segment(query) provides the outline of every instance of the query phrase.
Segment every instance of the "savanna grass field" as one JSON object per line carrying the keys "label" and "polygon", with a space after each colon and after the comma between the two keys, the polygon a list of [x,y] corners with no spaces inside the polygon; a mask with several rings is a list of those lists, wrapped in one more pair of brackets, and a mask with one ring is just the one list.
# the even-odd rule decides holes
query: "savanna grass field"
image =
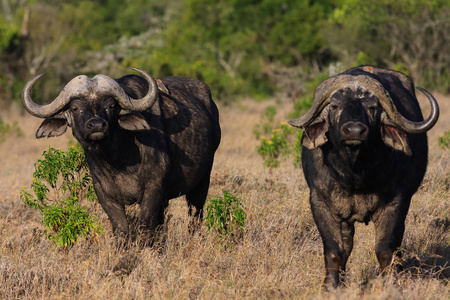
{"label": "savanna grass field", "polygon": [[[50,146],[64,150],[74,141],[70,131],[60,137],[38,140],[34,137],[41,120],[28,115],[17,105],[6,106],[0,110],[0,117],[6,125],[16,122],[23,134],[11,131],[3,136],[0,145],[0,299],[359,299],[450,299],[450,150],[438,146],[438,137],[450,128],[450,97],[435,92],[441,111],[440,120],[429,133],[429,163],[425,179],[413,199],[406,223],[406,231],[402,245],[404,270],[398,274],[390,273],[380,277],[374,250],[374,225],[357,224],[354,249],[350,257],[345,287],[327,293],[321,290],[324,273],[324,266],[321,239],[312,219],[308,200],[309,192],[300,167],[295,169],[289,156],[278,168],[266,168],[256,149],[260,142],[252,132],[268,105],[277,106],[276,122],[287,121],[293,106],[292,101],[259,101],[247,99],[237,103],[225,105],[219,102],[222,141],[216,154],[208,198],[220,195],[225,190],[240,198],[246,213],[245,233],[224,245],[217,234],[208,234],[205,224],[192,234],[188,230],[188,210],[184,197],[172,199],[166,213],[166,222],[154,246],[141,247],[137,241],[126,248],[118,247],[107,216],[98,204],[84,203],[99,220],[105,234],[81,240],[69,249],[58,248],[46,238],[40,213],[25,206],[19,198],[20,188],[30,186],[35,163]],[[420,100],[425,117],[429,110],[428,102],[421,95]]]}

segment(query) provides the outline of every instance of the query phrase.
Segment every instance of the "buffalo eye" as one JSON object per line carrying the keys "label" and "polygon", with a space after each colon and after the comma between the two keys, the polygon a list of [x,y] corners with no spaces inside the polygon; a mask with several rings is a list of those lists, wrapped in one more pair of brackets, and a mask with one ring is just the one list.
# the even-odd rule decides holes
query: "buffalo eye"
{"label": "buffalo eye", "polygon": [[372,105],[368,107],[367,108],[368,112],[371,114],[376,114],[377,110],[378,110],[378,106],[376,105]]}
{"label": "buffalo eye", "polygon": [[74,100],[73,98],[70,104],[70,110],[75,113],[81,111],[82,111],[83,105],[82,101],[80,99],[76,98]]}
{"label": "buffalo eye", "polygon": [[106,106],[107,109],[111,109],[112,110],[116,107],[116,103],[114,98],[110,98],[107,103]]}
{"label": "buffalo eye", "polygon": [[333,110],[337,110],[339,107],[339,105],[334,103],[332,103],[331,105],[330,103],[330,108]]}

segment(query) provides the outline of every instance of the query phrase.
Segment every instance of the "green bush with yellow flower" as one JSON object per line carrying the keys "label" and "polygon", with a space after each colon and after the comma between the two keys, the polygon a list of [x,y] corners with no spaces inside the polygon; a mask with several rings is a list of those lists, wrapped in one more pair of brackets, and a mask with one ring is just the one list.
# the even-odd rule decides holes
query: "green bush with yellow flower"
{"label": "green bush with yellow flower", "polygon": [[[262,157],[264,166],[270,168],[275,168],[279,166],[281,161],[291,157],[294,167],[299,168],[301,165],[301,151],[302,153],[301,140],[303,131],[291,126],[286,122],[275,123],[275,117],[277,113],[277,109],[276,106],[268,106],[262,114],[260,122],[257,123],[253,131],[253,134],[260,139],[260,143],[256,150]],[[313,100],[313,96],[304,96],[294,103],[293,111],[283,118],[286,119],[295,119],[302,115],[311,107]]]}
{"label": "green bush with yellow flower", "polygon": [[260,144],[257,150],[264,160],[264,167],[274,168],[279,166],[281,160],[286,158],[292,154],[293,156],[293,162],[295,167],[300,167],[301,149],[301,138],[302,132],[292,127],[285,122],[280,122],[279,127],[272,129],[271,135],[260,135]]}

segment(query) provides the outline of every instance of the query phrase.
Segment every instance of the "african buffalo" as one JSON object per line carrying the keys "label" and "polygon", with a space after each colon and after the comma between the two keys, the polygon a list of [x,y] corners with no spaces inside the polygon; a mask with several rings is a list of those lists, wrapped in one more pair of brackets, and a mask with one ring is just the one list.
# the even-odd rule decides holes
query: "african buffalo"
{"label": "african buffalo", "polygon": [[405,220],[410,204],[411,198],[420,185],[426,171],[428,150],[426,132],[432,128],[437,121],[439,114],[438,104],[431,94],[422,88],[416,87],[426,95],[431,105],[431,114],[424,122],[421,110],[415,95],[413,82],[409,77],[399,72],[370,66],[360,66],[346,71],[322,82],[315,91],[312,107],[304,116],[288,122],[293,126],[304,129],[302,140],[302,165],[305,178],[310,189],[310,203],[313,216],[323,241],[326,274],[324,285],[327,288],[340,286],[340,272],[345,271],[346,264],[353,247],[354,223],[373,221],[376,233],[375,251],[382,271],[390,265],[398,248],[401,244],[405,228]]}
{"label": "african buffalo", "polygon": [[30,114],[40,118],[45,118],[36,133],[37,138],[58,136],[64,133],[69,125],[72,129],[73,135],[79,142],[84,150],[96,193],[101,204],[110,219],[114,232],[128,234],[129,226],[125,212],[125,205],[140,203],[139,225],[151,236],[157,226],[164,222],[164,211],[168,204],[168,200],[185,194],[189,207],[189,214],[201,219],[210,183],[210,175],[216,150],[220,142],[221,135],[218,110],[211,98],[210,89],[204,82],[192,79],[176,77],[166,77],[156,81],[149,73],[136,68],[132,68],[145,76],[128,75],[116,80],[104,75],[97,75],[91,79],[83,75],[75,77],[67,84],[54,101],[46,105],[38,105],[31,98],[32,87],[44,74],[37,75],[26,84],[22,93],[23,104]]}

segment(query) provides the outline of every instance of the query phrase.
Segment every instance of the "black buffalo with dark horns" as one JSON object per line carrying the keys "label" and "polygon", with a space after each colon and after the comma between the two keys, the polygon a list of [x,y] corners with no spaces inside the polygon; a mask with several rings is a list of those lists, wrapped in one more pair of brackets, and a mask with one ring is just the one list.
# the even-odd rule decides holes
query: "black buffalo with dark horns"
{"label": "black buffalo with dark horns", "polygon": [[327,288],[339,286],[341,282],[340,273],[345,271],[346,264],[353,247],[354,223],[373,221],[375,228],[375,252],[382,271],[392,264],[401,243],[405,228],[405,220],[410,204],[411,198],[420,185],[426,171],[428,150],[426,132],[431,129],[438,120],[439,112],[438,104],[432,95],[424,89],[417,87],[428,98],[431,108],[430,116],[424,120],[416,97],[412,80],[407,76],[399,72],[370,66],[360,66],[346,71],[322,82],[315,91],[312,107],[305,115],[289,122],[292,126],[304,129],[302,140],[302,163],[304,175],[310,190],[310,203],[313,216],[323,241],[326,274],[324,285]]}
{"label": "black buffalo with dark horns", "polygon": [[132,68],[144,76],[128,75],[116,80],[104,75],[97,75],[92,78],[82,75],[73,78],[64,88],[56,99],[47,105],[36,104],[31,97],[32,86],[45,74],[37,75],[26,84],[22,93],[23,104],[30,114],[44,119],[36,134],[37,138],[58,136],[64,133],[69,125],[72,129],[73,135],[79,142],[84,150],[98,199],[107,214],[116,233],[129,234],[129,226],[125,212],[125,205],[136,203],[140,204],[139,225],[151,236],[158,225],[164,223],[164,211],[168,204],[168,200],[185,194],[189,207],[189,213],[195,217],[201,218],[210,183],[210,175],[216,150],[220,142],[221,135],[218,110],[211,98],[210,89],[204,82],[192,79],[175,77],[162,78],[157,82],[149,73],[136,68]]}

